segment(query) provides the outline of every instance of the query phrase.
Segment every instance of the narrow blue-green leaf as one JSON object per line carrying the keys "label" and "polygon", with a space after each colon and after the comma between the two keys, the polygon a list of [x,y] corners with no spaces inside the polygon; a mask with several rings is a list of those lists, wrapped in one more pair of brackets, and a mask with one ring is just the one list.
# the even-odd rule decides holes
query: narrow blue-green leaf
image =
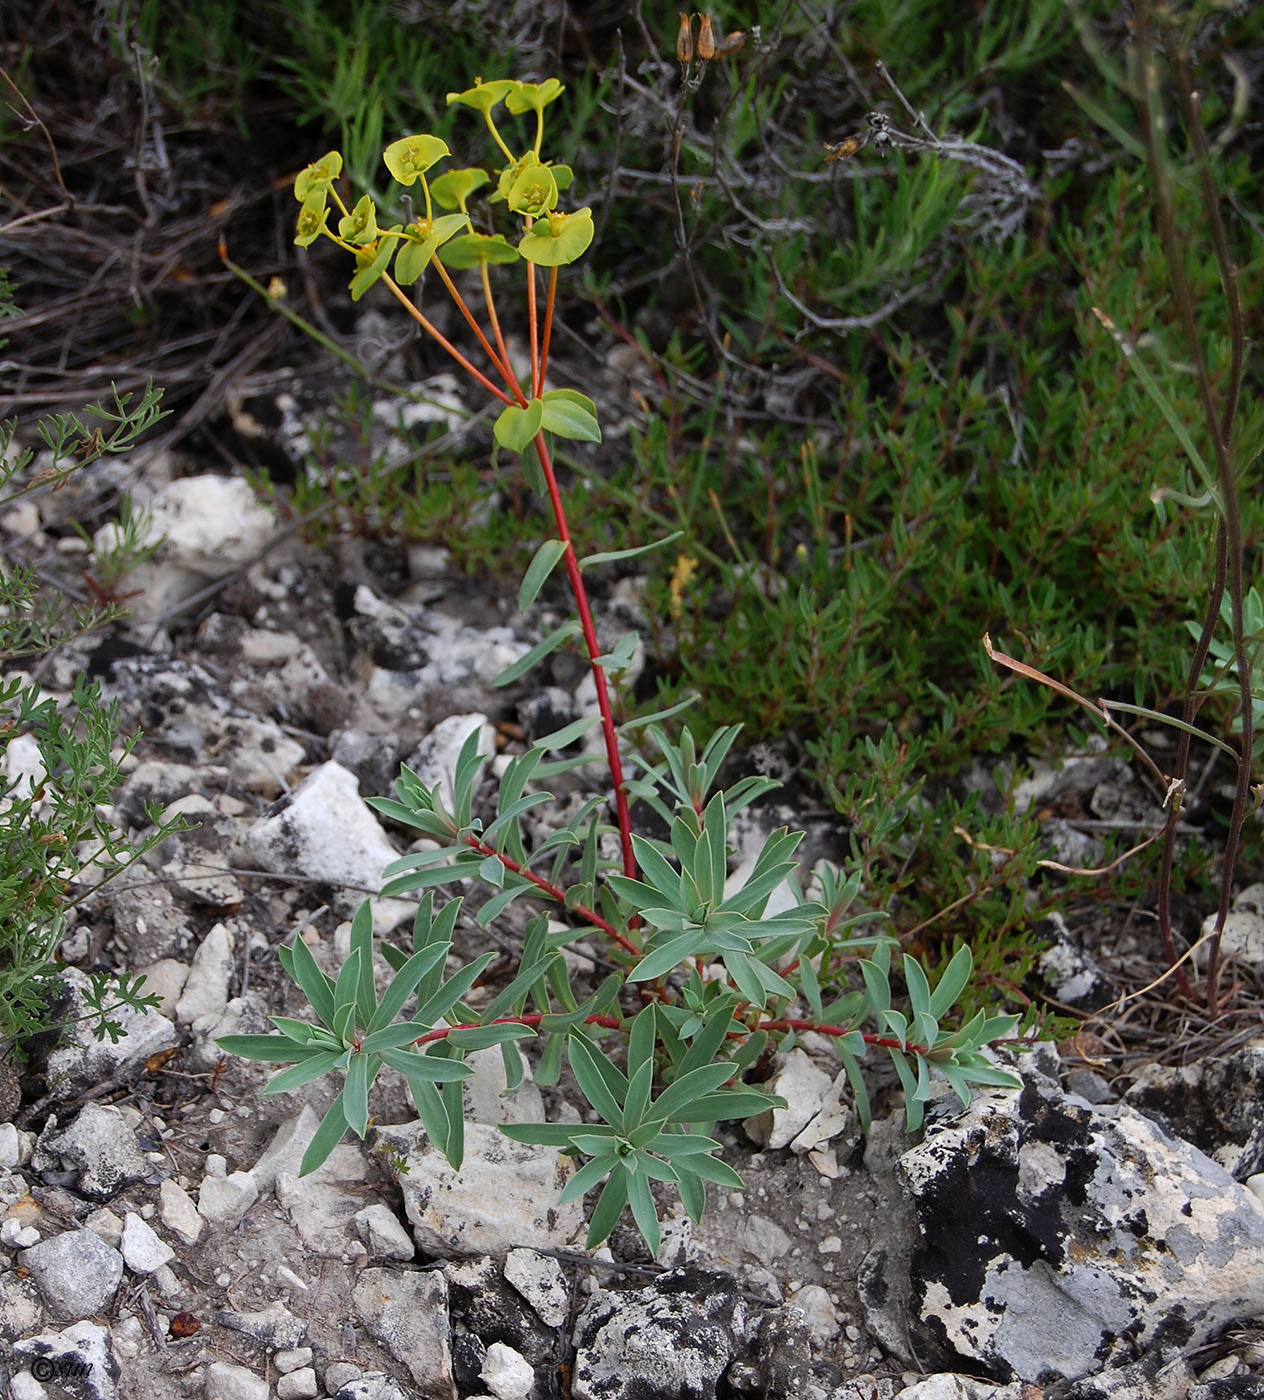
{"label": "narrow blue-green leaf", "polygon": [[613,1159],[609,1157],[594,1157],[571,1176],[556,1199],[559,1205],[581,1198],[608,1176],[614,1165]]}
{"label": "narrow blue-green leaf", "polygon": [[620,1121],[620,1125],[625,1133],[630,1132],[641,1123],[647,1109],[653,1080],[654,1068],[652,1059],[640,1063],[629,1077],[629,1087]]}
{"label": "narrow blue-green leaf", "polygon": [[530,883],[515,876],[510,885],[484,904],[479,910],[475,920],[480,928],[486,928],[519,896],[530,893],[539,893],[538,888]]}
{"label": "narrow blue-green leaf", "polygon": [[306,942],[299,936],[287,951],[289,956],[282,961],[289,964],[286,969],[298,984],[318,1017],[325,1026],[332,1028],[335,1009],[334,981],[320,969]]}
{"label": "narrow blue-green leaf", "polygon": [[735,1118],[746,1118],[766,1111],[771,1108],[785,1107],[785,1100],[748,1089],[733,1089],[703,1095],[673,1112],[673,1121],[680,1123],[709,1123]]}
{"label": "narrow blue-green leaf", "polygon": [[445,959],[447,948],[443,943],[423,948],[408,958],[396,972],[367,1028],[369,1035],[390,1025],[400,1013],[404,1005],[427,974],[436,967],[441,967]]}
{"label": "narrow blue-green leaf", "polygon": [[[451,1031],[446,1040],[455,1048],[467,1053],[497,1045],[506,1046],[517,1040],[534,1038],[535,1033],[530,1027],[514,1024],[503,1024],[464,1028]],[[521,1078],[521,1056],[518,1060],[518,1073]]]}
{"label": "narrow blue-green leaf", "polygon": [[386,1048],[379,1052],[384,1063],[395,1069],[410,1079],[432,1083],[443,1083],[458,1082],[470,1077],[473,1072],[472,1068],[461,1061],[413,1051]]}
{"label": "narrow blue-green leaf", "polygon": [[223,1052],[245,1059],[283,1063],[306,1060],[326,1052],[322,1045],[300,1045],[283,1035],[231,1035],[217,1038],[215,1042]]}
{"label": "narrow blue-green leaf", "polygon": [[670,939],[646,955],[628,974],[628,981],[652,980],[665,975],[687,958],[691,956],[705,937],[701,930],[691,930],[680,936]]}
{"label": "narrow blue-green leaf", "polygon": [[568,543],[557,539],[547,539],[539,546],[524,576],[520,589],[518,603],[519,611],[525,612],[535,600],[544,584],[557,564],[565,555],[569,547]]}
{"label": "narrow blue-green leaf", "polygon": [[924,970],[918,962],[906,953],[903,958],[906,987],[914,1016],[920,1013],[930,1014],[931,998],[929,983]]}
{"label": "narrow blue-green leaf", "polygon": [[546,1088],[557,1084],[560,1078],[565,1035],[560,1033],[552,1033],[547,1036],[534,1076],[536,1084]]}
{"label": "narrow blue-green leaf", "polygon": [[[356,1010],[362,960],[361,949],[353,946],[348,957],[339,972],[334,989],[334,1004],[335,1018],[347,1007]],[[339,1029],[335,1023],[334,1030]]]}
{"label": "narrow blue-green leaf", "polygon": [[744,1184],[739,1174],[724,1162],[708,1155],[700,1155],[676,1160],[675,1164],[682,1184],[686,1175],[692,1175],[731,1189],[742,1189]]}
{"label": "narrow blue-green leaf", "polygon": [[330,1049],[335,1048],[330,1031],[309,1022],[281,1016],[270,1016],[269,1019],[286,1038],[302,1045],[313,1045]]}
{"label": "narrow blue-green leaf", "polygon": [[263,1094],[268,1095],[292,1091],[305,1085],[331,1071],[341,1057],[342,1052],[323,1051],[306,1058],[288,1069],[277,1074],[264,1086]]}
{"label": "narrow blue-green leaf", "polygon": [[465,1139],[464,1103],[460,1083],[449,1080],[439,1092],[446,1112],[449,1124],[448,1140],[443,1153],[454,1171],[459,1171],[463,1160]]}
{"label": "narrow blue-green leaf", "polygon": [[543,640],[494,678],[491,683],[494,687],[502,687],[515,681],[572,637],[580,634],[581,629],[577,620],[570,619],[548,634]]}
{"label": "narrow blue-green leaf", "polygon": [[937,1020],[941,1020],[952,1007],[968,985],[972,970],[972,955],[969,947],[963,944],[953,956],[941,975],[929,1002],[929,1010]]}
{"label": "narrow blue-green leaf", "polygon": [[693,694],[667,708],[623,721],[619,732],[655,725],[666,719],[673,717],[698,703],[701,695]]}
{"label": "narrow blue-green leaf", "polygon": [[535,748],[540,751],[554,751],[566,748],[575,743],[594,727],[601,722],[600,715],[588,715],[580,718],[557,730],[535,741]]}
{"label": "narrow blue-green leaf", "polygon": [[678,1191],[682,1202],[691,1220],[696,1224],[700,1223],[704,1215],[706,1202],[705,1187],[699,1179],[678,1168]]}
{"label": "narrow blue-green leaf", "polygon": [[648,1179],[641,1173],[633,1172],[628,1175],[627,1189],[634,1220],[649,1249],[651,1256],[657,1256],[661,1241],[660,1228]]}
{"label": "narrow blue-green leaf", "polygon": [[634,835],[632,839],[635,857],[646,881],[673,905],[679,901],[681,892],[681,875],[662,854],[655,843],[647,839]]}
{"label": "narrow blue-green leaf", "polygon": [[627,1081],[583,1035],[576,1032],[569,1037],[568,1055],[573,1073],[588,1102],[607,1123],[618,1126],[622,1120],[622,1100],[627,1094]]}
{"label": "narrow blue-green leaf", "polygon": [[586,1248],[593,1249],[598,1247],[609,1235],[618,1221],[628,1200],[628,1174],[620,1169],[613,1172],[606,1184],[590,1219]]}
{"label": "narrow blue-green leaf", "polygon": [[727,820],[723,792],[717,792],[704,809],[702,838],[698,847],[698,860],[695,875],[702,899],[710,906],[720,902],[727,874]]}
{"label": "narrow blue-green leaf", "polygon": [[707,1094],[723,1085],[734,1074],[732,1065],[725,1063],[704,1065],[678,1077],[654,1102],[655,1113],[668,1119],[682,1121],[700,1121],[681,1118],[681,1113],[686,1110],[691,1100]]}
{"label": "narrow blue-green leaf", "polygon": [[558,1147],[566,1147],[571,1145],[571,1136],[580,1125],[574,1124],[524,1123],[520,1124],[502,1124],[498,1125],[500,1131],[512,1140],[528,1144]]}
{"label": "narrow blue-green leaf", "polygon": [[413,1020],[435,1027],[440,1021],[457,1002],[461,1000],[494,959],[496,953],[488,952],[457,972],[451,979],[438,989],[416,1013]]}
{"label": "narrow blue-green leaf", "polygon": [[362,1140],[367,1129],[369,1073],[370,1055],[362,1052],[353,1056],[348,1068],[342,1093],[344,1114],[349,1128]]}
{"label": "narrow blue-green leaf", "polygon": [[373,963],[373,921],[370,901],[365,898],[358,907],[352,921],[350,933],[350,947],[359,952],[360,958],[356,990],[357,1022],[367,1027],[376,1012],[377,1004],[375,989]]}
{"label": "narrow blue-green leaf", "polygon": [[300,1164],[299,1175],[306,1176],[321,1166],[341,1140],[347,1127],[343,1106],[343,1096],[341,1092],[326,1113],[305,1152]]}
{"label": "narrow blue-green leaf", "polygon": [[[662,538],[645,545],[621,550],[601,552],[587,556],[578,562],[581,570],[594,566],[639,557],[664,547],[674,542],[683,535],[683,531],[678,530]],[[669,713],[674,713],[685,706],[681,705],[673,707]],[[643,721],[639,720],[633,722],[638,723],[650,722],[652,716]]]}

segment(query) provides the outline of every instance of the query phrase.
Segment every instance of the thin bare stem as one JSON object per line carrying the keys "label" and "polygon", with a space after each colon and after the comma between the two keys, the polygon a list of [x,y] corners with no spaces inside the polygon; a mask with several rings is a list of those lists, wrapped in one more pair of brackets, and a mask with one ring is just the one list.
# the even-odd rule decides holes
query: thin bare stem
{"label": "thin bare stem", "polygon": [[624,872],[629,878],[635,878],[638,872],[631,841],[630,808],[626,791],[617,735],[604,668],[599,659],[602,655],[580,568],[572,544],[560,490],[544,433],[540,432],[534,440],[560,540],[567,546],[564,559],[595,684],[608,765],[614,793]]}
{"label": "thin bare stem", "polygon": [[432,260],[432,264],[464,319],[512,394],[525,403],[514,377],[508,357],[504,352],[503,342],[497,337],[500,354],[491,346],[473,314],[439,258],[435,256]]}
{"label": "thin bare stem", "polygon": [[[500,359],[506,367],[511,367],[511,361],[504,340],[495,305],[487,262],[480,264],[480,271],[485,303]],[[512,384],[516,392],[522,397],[515,378]]]}
{"label": "thin bare stem", "polygon": [[[539,348],[540,344],[535,265],[527,262],[527,294],[532,396],[537,398],[541,391],[540,359]],[[527,227],[531,227],[531,221],[527,220]]]}
{"label": "thin bare stem", "polygon": [[552,267],[550,276],[546,302],[543,337],[540,358],[539,383],[535,391],[538,394],[542,392],[547,371],[558,279],[558,267]]}
{"label": "thin bare stem", "polygon": [[440,333],[389,275],[383,274],[380,280],[424,330],[468,373],[490,393],[502,403],[509,405],[513,403],[513,399],[497,386],[469,361],[467,357]]}

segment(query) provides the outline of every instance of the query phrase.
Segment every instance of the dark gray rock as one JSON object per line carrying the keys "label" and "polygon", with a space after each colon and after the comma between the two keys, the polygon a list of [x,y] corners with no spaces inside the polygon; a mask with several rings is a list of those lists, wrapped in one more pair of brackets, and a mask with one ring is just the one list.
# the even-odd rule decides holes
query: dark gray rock
{"label": "dark gray rock", "polygon": [[1182,1067],[1147,1066],[1124,1096],[1124,1101],[1170,1126],[1172,1130],[1215,1159],[1239,1181],[1264,1170],[1264,1041],[1258,1041],[1226,1055],[1210,1057]]}
{"label": "dark gray rock", "polygon": [[732,1362],[750,1349],[752,1320],[735,1280],[726,1275],[685,1269],[664,1274],[647,1288],[619,1293],[600,1292],[585,1306],[576,1324],[576,1355],[572,1383],[573,1400],[714,1400],[720,1381]]}
{"label": "dark gray rock", "polygon": [[901,1157],[898,1170],[915,1209],[921,1237],[909,1255],[890,1251],[870,1269],[863,1291],[875,1332],[896,1342],[905,1327],[915,1355],[937,1369],[981,1370],[995,1379],[1051,1384],[1131,1362],[1139,1352],[1196,1347],[1229,1323],[1264,1312],[1264,1214],[1251,1196],[1210,1159],[1130,1108],[1100,1109],[1063,1094],[1041,1074],[1034,1074],[1022,1090],[988,1093],[953,1121],[931,1122],[924,1142]]}

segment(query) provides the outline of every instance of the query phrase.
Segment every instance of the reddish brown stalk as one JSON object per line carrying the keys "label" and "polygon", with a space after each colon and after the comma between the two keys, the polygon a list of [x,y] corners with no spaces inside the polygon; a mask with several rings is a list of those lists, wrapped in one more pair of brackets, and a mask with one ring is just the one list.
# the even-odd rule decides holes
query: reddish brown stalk
{"label": "reddish brown stalk", "polygon": [[439,258],[435,255],[432,264],[464,319],[492,363],[504,380],[510,392],[524,405],[526,401],[522,395],[515,380],[503,342],[500,338],[493,313],[493,325],[497,332],[497,342],[500,353],[493,349],[462,296]]}
{"label": "reddish brown stalk", "polygon": [[425,331],[470,375],[498,400],[507,405],[513,404],[513,399],[498,387],[469,361],[467,357],[440,333],[395,282],[388,275],[382,274],[381,281]]}
{"label": "reddish brown stalk", "polygon": [[[538,396],[540,379],[539,364],[539,347],[540,343],[536,285],[535,280],[535,264],[527,263],[527,291],[529,335],[531,362],[531,380],[533,396]],[[528,219],[526,225],[529,230],[532,221]]]}
{"label": "reddish brown stalk", "polygon": [[511,364],[496,310],[490,280],[488,265],[484,260],[480,267],[481,279],[485,302],[500,358],[509,371],[507,377],[512,383],[513,389],[525,406],[526,401],[512,375]]}
{"label": "reddish brown stalk", "polygon": [[[501,852],[470,835],[465,838],[467,846],[481,854],[495,857],[509,870],[523,877],[559,903],[565,903],[565,891]],[[641,951],[613,925],[589,907],[575,903],[570,908],[583,919],[605,933],[631,954],[640,956]]]}
{"label": "reddish brown stalk", "polygon": [[543,339],[540,356],[539,378],[532,388],[536,397],[543,392],[548,363],[554,314],[558,276],[558,267],[553,267],[551,271],[546,302]]}
{"label": "reddish brown stalk", "polygon": [[631,841],[630,809],[625,787],[617,736],[604,669],[598,658],[602,655],[579,566],[571,540],[562,499],[544,433],[540,432],[534,440],[561,541],[567,546],[564,559],[594,679],[608,764],[614,791],[624,870],[628,877],[636,879],[638,872]]}

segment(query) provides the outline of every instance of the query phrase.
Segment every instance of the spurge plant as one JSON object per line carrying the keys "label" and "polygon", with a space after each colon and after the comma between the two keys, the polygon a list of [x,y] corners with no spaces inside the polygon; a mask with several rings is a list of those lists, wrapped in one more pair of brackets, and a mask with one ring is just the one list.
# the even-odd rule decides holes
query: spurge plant
{"label": "spurge plant", "polygon": [[[660,1230],[650,1181],[671,1183],[694,1221],[702,1217],[707,1181],[737,1188],[741,1178],[715,1155],[714,1123],[764,1113],[782,1102],[740,1081],[766,1052],[813,1031],[835,1046],[866,1125],[870,1109],[860,1063],[871,1045],[886,1051],[904,1087],[909,1129],[919,1126],[935,1068],[967,1104],[971,1085],[1015,1085],[982,1051],[1015,1028],[1017,1017],[979,1014],[954,1029],[943,1025],[971,980],[972,954],[963,945],[932,980],[913,957],[901,959],[909,1011],[892,1006],[890,936],[860,929],[884,916],[872,910],[849,915],[860,881],[818,866],[808,898],[795,879],[801,832],[773,831],[743,880],[729,876],[732,818],[777,785],[759,775],[716,786],[738,729],[720,729],[700,748],[687,727],[673,740],[662,725],[676,710],[617,723],[610,685],[635,655],[635,634],[602,649],[585,590],[585,572],[657,546],[576,557],[549,438],[600,441],[596,406],[575,389],[545,389],[560,268],[578,260],[595,236],[590,209],[560,209],[572,171],[542,158],[545,111],[564,89],[553,80],[482,82],[447,99],[480,112],[503,163],[490,174],[476,165],[428,175],[451,151],[434,135],[405,136],[383,153],[405,217],[385,223],[367,193],[349,208],[337,188],[343,159],[331,151],[296,179],[299,245],[327,237],[354,257],[353,300],[380,282],[436,343],[502,405],[493,431],[498,445],[519,455],[527,483],[548,500],[556,533],[540,545],[523,579],[518,602],[526,610],[560,563],[570,584],[576,613],[497,678],[510,685],[555,650],[577,639],[591,666],[598,712],[539,740],[503,769],[495,811],[486,821],[474,811],[483,758],[476,733],[463,745],[450,795],[404,768],[393,799],[374,799],[376,810],[423,833],[429,846],[388,866],[384,897],[423,891],[409,948],[380,947],[394,975],[380,998],[375,990],[373,922],[367,901],[352,922],[350,955],[335,979],[321,970],[301,937],[280,952],[284,966],[310,1002],[315,1021],[272,1017],[278,1034],[224,1037],[218,1044],[241,1057],[289,1064],[264,1090],[284,1093],[337,1070],[345,1081],[301,1162],[304,1174],[319,1166],[347,1131],[368,1132],[370,1087],[384,1065],[403,1074],[431,1142],[458,1168],[463,1154],[462,1081],[469,1052],[500,1045],[511,1089],[525,1073],[517,1041],[537,1040],[536,1082],[556,1084],[565,1059],[591,1111],[584,1123],[505,1125],[506,1135],[587,1159],[565,1186],[563,1201],[602,1187],[590,1220],[589,1248],[606,1239],[626,1204],[653,1254]],[[526,922],[517,974],[488,1001],[470,995],[495,955],[486,953],[447,975],[461,899],[435,907],[434,889],[471,877],[491,892],[474,917],[485,928],[523,895],[549,908]],[[529,844],[523,817],[554,798],[542,785],[567,769],[605,759],[610,796],[591,798],[561,827]],[[506,346],[492,277],[501,266],[519,271],[525,281],[529,366],[514,366]],[[477,345],[469,356],[444,336],[405,291],[426,274],[442,283]],[[585,996],[573,986],[566,946],[584,938],[599,940],[613,972]],[[468,200],[486,187],[517,225],[512,238],[475,223]],[[493,113],[534,118],[531,142],[515,153]],[[630,809],[640,801],[659,819],[667,839],[633,834]],[[599,725],[601,748],[577,758],[557,756]],[[465,273],[475,284],[471,300],[455,280]]]}

